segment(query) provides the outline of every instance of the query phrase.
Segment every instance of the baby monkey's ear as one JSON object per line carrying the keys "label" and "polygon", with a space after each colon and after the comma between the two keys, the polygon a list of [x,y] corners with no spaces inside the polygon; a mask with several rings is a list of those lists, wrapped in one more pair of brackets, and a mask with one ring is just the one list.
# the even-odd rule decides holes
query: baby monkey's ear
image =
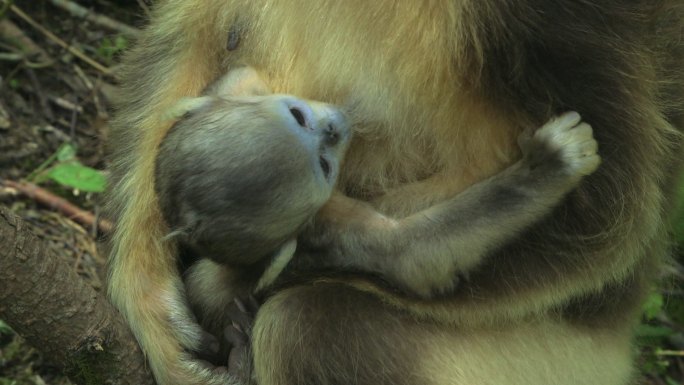
{"label": "baby monkey's ear", "polygon": [[179,119],[188,114],[206,107],[211,103],[214,98],[209,96],[203,96],[199,97],[187,98],[182,98],[169,110],[164,114],[163,118],[166,120],[174,120]]}
{"label": "baby monkey's ear", "polygon": [[211,102],[217,98],[226,97],[249,96],[266,95],[272,93],[271,89],[265,84],[254,68],[246,66],[237,68],[230,71],[226,74],[207,87],[202,96],[196,97],[188,97],[180,99],[173,107],[164,114],[163,118],[167,120],[176,120],[210,105]]}
{"label": "baby monkey's ear", "polygon": [[247,66],[237,68],[230,71],[227,74],[220,78],[208,88],[206,94],[222,97],[239,96],[254,96],[271,94],[272,90],[265,83],[254,68]]}

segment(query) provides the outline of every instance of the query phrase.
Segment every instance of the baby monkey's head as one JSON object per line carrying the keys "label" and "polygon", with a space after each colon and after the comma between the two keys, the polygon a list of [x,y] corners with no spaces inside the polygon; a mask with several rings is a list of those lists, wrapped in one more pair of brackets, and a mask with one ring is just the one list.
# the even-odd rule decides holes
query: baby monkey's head
{"label": "baby monkey's head", "polygon": [[343,113],[332,105],[303,100],[290,95],[272,94],[253,68],[243,67],[230,72],[208,88],[204,96],[180,101],[172,113],[179,119],[161,143],[156,162],[155,184],[161,209],[173,235],[199,256],[230,264],[247,264],[255,262],[272,253],[289,240],[294,238],[301,228],[329,198],[337,178],[341,161],[350,138],[350,130]]}

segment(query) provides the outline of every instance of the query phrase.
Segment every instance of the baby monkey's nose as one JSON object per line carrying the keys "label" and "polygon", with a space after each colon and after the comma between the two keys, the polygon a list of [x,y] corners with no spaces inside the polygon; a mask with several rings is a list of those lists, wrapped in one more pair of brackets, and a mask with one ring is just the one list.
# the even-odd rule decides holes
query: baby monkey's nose
{"label": "baby monkey's nose", "polygon": [[326,121],[322,122],[324,139],[325,144],[329,146],[335,146],[339,144],[341,140],[346,140],[349,135],[349,126],[344,116],[344,114],[334,107],[328,107],[329,112]]}
{"label": "baby monkey's nose", "polygon": [[302,100],[294,97],[288,97],[284,99],[291,122],[304,133],[309,133],[315,135],[322,146],[331,148],[346,145],[351,135],[349,124],[343,112],[337,106],[319,102]]}
{"label": "baby monkey's nose", "polygon": [[312,103],[312,108],[317,119],[315,130],[319,131],[320,135],[322,135],[322,141],[325,146],[334,147],[338,145],[343,141],[345,144],[350,135],[350,130],[349,125],[345,116],[340,110],[340,109],[332,105],[320,103]]}
{"label": "baby monkey's nose", "polygon": [[329,123],[325,131],[324,136],[325,134],[325,139],[324,139],[327,145],[334,146],[339,142],[339,135],[338,130],[333,123]]}

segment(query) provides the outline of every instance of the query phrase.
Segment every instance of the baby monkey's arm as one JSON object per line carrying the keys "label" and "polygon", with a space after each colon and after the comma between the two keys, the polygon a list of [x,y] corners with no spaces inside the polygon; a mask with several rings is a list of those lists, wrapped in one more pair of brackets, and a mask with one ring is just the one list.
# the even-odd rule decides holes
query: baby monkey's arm
{"label": "baby monkey's arm", "polygon": [[392,219],[381,214],[367,204],[336,193],[316,217],[314,225],[300,237],[300,245],[306,254],[315,255],[316,261],[307,261],[315,266],[336,267],[340,266],[359,271],[376,273],[389,281],[421,296],[428,296],[452,289],[459,275],[473,269],[492,251],[514,238],[529,226],[547,215],[582,178],[596,170],[600,161],[590,125],[581,121],[580,114],[571,111],[550,121],[531,135],[523,134],[520,140],[523,158],[502,172],[474,185],[450,199],[402,219]]}

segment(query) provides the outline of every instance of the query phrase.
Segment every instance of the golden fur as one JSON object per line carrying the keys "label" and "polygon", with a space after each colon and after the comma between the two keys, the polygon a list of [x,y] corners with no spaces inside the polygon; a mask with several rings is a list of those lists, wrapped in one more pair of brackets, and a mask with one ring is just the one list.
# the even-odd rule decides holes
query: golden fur
{"label": "golden fur", "polygon": [[[110,296],[128,319],[160,384],[220,384],[227,379],[198,365],[185,350],[198,347],[198,330],[184,305],[174,243],[162,241],[165,229],[156,201],[153,183],[156,148],[168,129],[162,114],[181,98],[194,95],[238,62],[258,68],[274,91],[354,107],[355,133],[338,186],[348,196],[367,201],[388,216],[408,215],[436,203],[503,169],[519,157],[515,139],[524,127],[537,126],[559,111],[577,109],[594,128],[604,162],[550,217],[492,255],[451,293],[425,301],[403,296],[367,277],[317,277],[284,287],[265,302],[255,321],[253,343],[256,378],[259,385],[328,384],[627,384],[632,378],[630,332],[640,301],[664,249],[665,211],[675,165],[681,161],[682,42],[681,1],[554,2],[485,0],[421,1],[302,0],[283,2],[268,0],[165,0],[157,4],[151,23],[125,61],[124,94],[113,126],[112,165],[114,180],[111,210],[117,221],[111,249]],[[225,51],[229,30],[237,25],[242,34],[236,51]]]}

